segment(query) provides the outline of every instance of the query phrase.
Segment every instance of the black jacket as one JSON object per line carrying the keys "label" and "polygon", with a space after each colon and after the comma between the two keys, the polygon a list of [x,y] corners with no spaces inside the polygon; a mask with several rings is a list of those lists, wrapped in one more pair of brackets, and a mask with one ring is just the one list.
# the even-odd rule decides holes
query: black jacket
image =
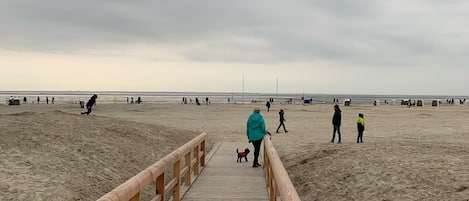
{"label": "black jacket", "polygon": [[357,128],[359,132],[363,132],[365,129],[364,125],[360,123],[357,123]]}
{"label": "black jacket", "polygon": [[95,95],[93,95],[89,100],[86,105],[88,107],[89,107],[93,106],[96,102],[96,100],[97,96]]}
{"label": "black jacket", "polygon": [[284,112],[282,111],[280,111],[279,114],[279,120],[280,122],[284,122],[285,120],[284,116]]}
{"label": "black jacket", "polygon": [[338,126],[342,125],[341,124],[341,111],[340,109],[336,109],[332,120],[332,124]]}

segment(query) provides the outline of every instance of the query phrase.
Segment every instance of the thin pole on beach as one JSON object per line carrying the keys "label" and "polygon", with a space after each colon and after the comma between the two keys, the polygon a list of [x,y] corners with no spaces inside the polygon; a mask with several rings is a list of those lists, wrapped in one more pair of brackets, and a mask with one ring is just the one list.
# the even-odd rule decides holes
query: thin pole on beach
{"label": "thin pole on beach", "polygon": [[245,78],[243,74],[243,78],[242,85],[243,83],[242,87],[243,99],[244,102],[245,96],[245,87],[244,89],[245,83]]}
{"label": "thin pole on beach", "polygon": [[279,84],[278,80],[279,82],[278,77],[277,75],[276,84],[276,95],[278,99],[278,89]]}

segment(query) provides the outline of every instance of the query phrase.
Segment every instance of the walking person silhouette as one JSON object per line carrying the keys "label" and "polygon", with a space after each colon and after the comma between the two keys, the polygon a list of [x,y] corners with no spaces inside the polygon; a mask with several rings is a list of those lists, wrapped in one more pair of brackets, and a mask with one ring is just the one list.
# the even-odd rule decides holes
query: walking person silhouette
{"label": "walking person silhouette", "polygon": [[80,113],[83,115],[84,114],[89,115],[92,111],[92,107],[96,102],[97,96],[95,93],[93,96],[92,95],[86,105],[87,111],[88,112],[84,112]]}
{"label": "walking person silhouette", "polygon": [[279,133],[280,126],[281,128],[283,125],[284,132],[287,133],[289,132],[287,131],[284,122],[285,124],[286,120],[284,116],[284,110],[282,109],[280,109],[279,115],[279,119],[280,123],[276,131],[276,133]]}

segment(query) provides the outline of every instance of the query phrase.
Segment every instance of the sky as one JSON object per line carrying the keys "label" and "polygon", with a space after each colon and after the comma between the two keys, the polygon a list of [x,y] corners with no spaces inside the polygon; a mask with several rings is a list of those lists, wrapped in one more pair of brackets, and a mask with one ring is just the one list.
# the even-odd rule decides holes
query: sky
{"label": "sky", "polygon": [[437,0],[398,0],[384,1],[362,0],[308,0],[286,1],[270,0],[249,1],[245,0],[233,1],[207,0],[190,1],[126,0],[83,0],[79,1],[63,0],[0,0],[0,90],[161,91],[200,92],[232,92],[291,93],[362,94],[469,95],[469,32],[467,21],[469,17],[469,2],[460,0],[441,1]]}

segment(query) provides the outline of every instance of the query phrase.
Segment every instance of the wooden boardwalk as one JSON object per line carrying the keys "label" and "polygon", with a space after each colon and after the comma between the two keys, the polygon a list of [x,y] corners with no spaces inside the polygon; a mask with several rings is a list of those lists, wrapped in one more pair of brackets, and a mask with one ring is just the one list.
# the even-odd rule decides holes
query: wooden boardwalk
{"label": "wooden boardwalk", "polygon": [[[240,147],[248,145],[247,143],[235,142],[224,142],[219,147],[211,159],[207,161],[206,166],[200,175],[189,190],[184,196],[182,201],[265,201],[269,201],[264,172],[262,167],[254,168],[252,166],[253,154],[253,147],[250,143],[248,147],[251,151],[248,156],[248,162],[237,163],[236,160],[237,159],[236,148],[242,151],[247,147]],[[259,157],[259,161],[262,165],[262,151]]]}

